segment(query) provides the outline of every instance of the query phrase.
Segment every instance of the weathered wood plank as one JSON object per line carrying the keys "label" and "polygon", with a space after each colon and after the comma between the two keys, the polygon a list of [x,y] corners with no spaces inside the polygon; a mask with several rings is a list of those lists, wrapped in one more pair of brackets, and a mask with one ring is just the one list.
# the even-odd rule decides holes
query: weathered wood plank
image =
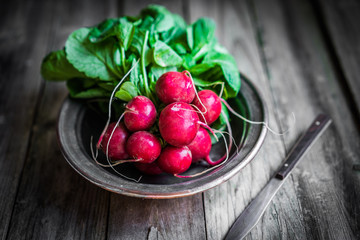
{"label": "weathered wood plank", "polygon": [[[45,82],[44,90],[40,97],[40,102],[33,127],[28,126],[32,133],[30,148],[25,164],[10,224],[7,239],[106,239],[109,193],[89,183],[79,175],[67,164],[59,150],[56,138],[56,121],[61,104],[67,93],[64,84]],[[84,1],[47,1],[43,2],[37,1],[26,2],[32,6],[33,11],[18,18],[27,23],[26,28],[35,40],[25,47],[34,63],[22,82],[16,79],[20,85],[28,85],[31,90],[37,81],[41,82],[40,69],[40,64],[47,51],[58,49],[64,46],[65,40],[72,31],[83,26],[92,25],[109,16],[113,16],[116,7],[112,2]],[[48,17],[44,19],[34,16],[44,16]],[[39,95],[34,90],[32,94]]]}
{"label": "weathered wood plank", "polygon": [[[260,1],[255,0],[256,18],[256,26],[263,44],[259,46],[262,50],[278,109],[281,122],[290,122],[286,118],[293,110],[297,117],[296,127],[284,137],[287,151],[295,139],[299,131],[305,129],[318,112],[326,112],[333,118],[334,122],[332,127],[328,131],[317,143],[312,151],[308,154],[276,197],[264,216],[261,223],[252,231],[250,236],[256,239],[260,237],[267,239],[274,238],[288,238],[294,236],[303,239],[359,239],[359,202],[360,176],[351,169],[353,165],[359,158],[359,136],[349,108],[338,81],[336,72],[329,55],[312,7],[308,1]],[[294,218],[288,218],[289,211],[298,216],[303,232],[298,231],[299,221],[293,221]],[[295,213],[292,207],[299,205]]]}
{"label": "weathered wood plank", "polygon": [[[41,81],[38,75],[38,63],[45,52],[43,46],[47,44],[50,28],[47,24],[51,18],[50,12],[41,11],[41,4],[36,5],[31,2],[15,1],[7,2],[1,1],[0,6],[0,86],[0,190],[1,194],[0,199],[0,238],[5,239],[11,216],[13,205],[19,182],[27,151],[31,129],[34,119],[35,110],[37,105],[39,93],[41,89]],[[31,25],[37,25],[40,31],[31,31]]]}
{"label": "weathered wood plank", "polygon": [[[225,235],[237,217],[251,200],[263,187],[275,169],[280,163],[284,155],[284,148],[280,137],[269,134],[266,139],[264,144],[255,159],[238,174],[227,182],[215,188],[204,193],[204,200],[207,231],[208,239],[222,239]],[[232,53],[236,60],[240,71],[249,77],[256,86],[261,86],[260,91],[264,97],[265,103],[268,107],[271,125],[273,129],[277,130],[276,117],[270,87],[266,77],[266,73],[262,65],[255,38],[256,32],[254,32],[247,6],[245,1],[193,1],[189,3],[189,10],[191,21],[195,20],[201,16],[207,16],[213,18],[217,24],[219,30],[217,30],[219,41]]]}
{"label": "weathered wood plank", "polygon": [[321,12],[324,17],[325,24],[328,31],[330,43],[334,45],[336,57],[338,57],[341,68],[343,71],[345,76],[344,83],[348,85],[346,89],[350,91],[349,97],[355,99],[355,103],[354,110],[358,111],[357,117],[360,113],[360,96],[358,93],[360,89],[360,82],[358,78],[360,74],[359,64],[360,62],[360,29],[358,24],[360,21],[359,11],[360,13],[360,2],[355,0],[337,1],[325,1],[321,0],[319,6],[319,12]]}
{"label": "weathered wood plank", "polygon": [[205,233],[204,214],[202,206],[202,199],[201,194],[184,198],[164,200],[154,200],[131,198],[113,194],[111,197],[111,203],[109,223],[109,230],[108,239],[170,239],[206,239]]}
{"label": "weathered wood plank", "polygon": [[[108,239],[206,239],[205,225],[203,208],[202,195],[198,194],[194,196],[179,199],[161,200],[145,200],[134,198],[125,197],[120,195],[111,194],[111,198],[108,233]],[[122,4],[121,15],[137,15],[141,9],[153,2],[147,1],[126,1]],[[171,11],[184,16],[182,1],[155,1],[155,3],[163,5]]]}

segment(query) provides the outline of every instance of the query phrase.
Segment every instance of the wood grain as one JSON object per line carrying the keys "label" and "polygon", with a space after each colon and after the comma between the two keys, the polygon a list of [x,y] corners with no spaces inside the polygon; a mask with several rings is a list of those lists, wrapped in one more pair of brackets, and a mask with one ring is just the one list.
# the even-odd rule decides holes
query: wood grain
{"label": "wood grain", "polygon": [[[202,195],[200,194],[184,198],[165,200],[145,200],[134,198],[125,197],[120,195],[111,194],[108,233],[108,239],[185,239],[206,239],[205,222],[203,207]],[[139,10],[147,6],[151,2],[147,1],[125,1],[120,10],[120,15],[137,15]],[[155,1],[155,3],[166,6],[169,10],[184,16],[182,1]]]}
{"label": "wood grain", "polygon": [[[67,164],[59,150],[56,138],[56,121],[61,104],[67,93],[64,84],[45,82],[43,94],[32,91],[32,94],[39,95],[40,100],[33,127],[27,127],[32,130],[32,135],[27,158],[24,167],[8,233],[7,239],[104,239],[106,235],[109,193],[91,184],[81,177]],[[58,49],[64,46],[65,40],[72,31],[82,26],[91,25],[100,21],[105,17],[111,15],[114,6],[106,2],[88,1],[67,2],[49,1],[44,2],[36,1],[28,2],[34,11],[29,14],[35,17],[28,19],[23,16],[23,21],[29,21],[26,27],[35,38],[33,43],[29,41],[27,48],[36,63],[31,67],[31,71],[19,84],[25,85],[30,82],[41,81],[40,72],[40,64],[47,51]],[[34,16],[44,16],[48,18],[39,18]]]}
{"label": "wood grain", "polygon": [[[320,14],[322,13],[324,24],[325,22],[324,31],[328,34],[327,36],[330,43],[334,46],[336,60],[337,60],[344,75],[345,79],[341,79],[346,88],[348,97],[354,99],[354,111],[357,111],[357,117],[359,117],[360,111],[360,96],[358,93],[360,89],[360,83],[359,79],[360,71],[359,67],[360,59],[360,30],[358,23],[360,19],[359,15],[360,9],[360,2],[355,0],[337,1],[325,1],[321,0],[319,6],[318,6]],[[356,120],[360,122],[360,119]]]}
{"label": "wood grain", "polygon": [[[229,181],[211,190],[204,193],[204,201],[207,231],[208,239],[222,239],[225,235],[237,217],[247,205],[263,187],[280,163],[284,154],[284,149],[280,137],[268,134],[264,144],[255,159],[238,174]],[[236,60],[240,71],[249,77],[256,86],[262,86],[259,89],[265,99],[265,103],[268,107],[270,118],[272,128],[278,131],[276,117],[271,93],[271,89],[266,78],[266,73],[261,63],[261,59],[257,48],[255,34],[246,2],[242,1],[196,1],[190,2],[189,9],[191,21],[193,21],[201,16],[207,16],[215,19],[219,29],[219,41],[232,53]]]}
{"label": "wood grain", "polygon": [[189,197],[165,200],[153,200],[133,198],[113,194],[111,197],[111,202],[108,239],[160,239],[206,239],[205,232],[204,214],[202,206],[202,201],[201,194]]}
{"label": "wood grain", "polygon": [[[358,206],[359,200],[358,190],[360,185],[359,175],[352,171],[352,166],[359,157],[359,137],[348,106],[340,86],[334,66],[322,35],[311,4],[307,2],[291,1],[254,1],[257,20],[256,27],[261,30],[262,50],[279,111],[279,116],[282,122],[289,122],[286,118],[293,110],[297,117],[297,125],[284,139],[288,151],[298,132],[304,129],[318,112],[327,112],[334,120],[333,125],[317,143],[295,171],[292,176],[274,200],[270,208],[265,214],[261,223],[252,231],[251,236],[255,238],[262,236],[268,239],[281,237],[288,238],[296,233],[298,238],[315,239],[355,239],[359,238]],[[296,216],[303,221],[286,218],[290,211],[291,216]],[[299,205],[294,212],[294,205]],[[281,228],[279,223],[285,221]]]}
{"label": "wood grain", "polygon": [[[353,166],[359,163],[360,156],[359,119],[360,100],[356,93],[360,86],[357,80],[359,57],[359,3],[354,0],[336,1],[318,0],[316,5],[312,1],[258,0],[236,1],[229,0],[171,1],[159,0],[152,2],[147,0],[135,1],[96,1],[14,0],[0,3],[0,191],[0,239],[222,239],[236,218],[263,187],[280,165],[292,145],[319,112],[328,113],[333,119],[333,124],[317,142],[281,188],[259,223],[245,239],[360,239],[360,176]],[[203,16],[213,18],[217,24],[216,34],[220,42],[234,55],[240,70],[258,86],[268,108],[270,116],[270,126],[276,131],[283,131],[292,126],[291,112],[295,113],[297,120],[295,125],[288,134],[280,137],[269,133],[261,150],[253,161],[229,181],[202,194],[184,198],[168,200],[148,200],[126,197],[108,192],[93,185],[76,173],[63,159],[56,141],[56,120],[62,101],[67,94],[65,84],[44,82],[39,73],[41,61],[48,51],[62,48],[67,37],[73,30],[98,23],[105,18],[121,15],[135,15],[149,3],[163,4],[171,11],[184,16],[189,23]]]}
{"label": "wood grain", "polygon": [[[37,107],[42,86],[39,76],[39,63],[45,51],[44,47],[49,39],[50,26],[46,23],[51,20],[51,12],[42,11],[42,1],[35,5],[32,1],[25,4],[20,1],[2,2],[0,4],[0,85],[0,180],[1,197],[0,195],[0,238],[5,239],[7,232],[20,179],[25,159],[27,155],[27,151],[31,134],[31,129]],[[37,29],[32,28],[31,25],[38,25]]]}

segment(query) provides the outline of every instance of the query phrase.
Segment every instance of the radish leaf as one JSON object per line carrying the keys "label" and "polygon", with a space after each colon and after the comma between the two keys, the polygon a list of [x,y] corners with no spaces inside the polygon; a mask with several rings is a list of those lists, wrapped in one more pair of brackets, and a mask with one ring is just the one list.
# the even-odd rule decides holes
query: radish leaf
{"label": "radish leaf", "polygon": [[58,51],[52,52],[45,57],[42,63],[41,68],[41,73],[44,78],[48,80],[55,81],[62,81],[67,80],[73,78],[82,78],[86,76],[81,72],[80,72],[71,65],[66,58],[66,55],[64,50],[60,50]]}
{"label": "radish leaf", "polygon": [[181,65],[183,63],[183,59],[169,46],[165,43],[159,40],[160,41],[157,41],[154,47],[154,53],[153,51],[154,60],[156,64],[162,67],[175,66]]}
{"label": "radish leaf", "polygon": [[72,33],[66,42],[65,49],[68,61],[77,69],[82,72],[84,72],[87,77],[94,78],[98,78],[101,80],[113,80],[121,76],[118,71],[117,71],[113,61],[113,55],[116,50],[117,46],[115,41],[113,38],[109,38],[101,42],[97,43],[91,43],[87,37],[91,29],[86,28],[82,28]]}

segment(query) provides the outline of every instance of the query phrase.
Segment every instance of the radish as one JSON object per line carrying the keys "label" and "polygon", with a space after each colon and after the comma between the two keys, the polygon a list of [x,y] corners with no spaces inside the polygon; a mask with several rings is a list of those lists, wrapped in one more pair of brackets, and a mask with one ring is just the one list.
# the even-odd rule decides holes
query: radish
{"label": "radish", "polygon": [[189,104],[181,102],[177,102],[168,105],[161,111],[159,119],[159,127],[160,133],[164,140],[170,144],[178,147],[185,146],[191,143],[195,137],[198,130],[200,121],[196,112]]}
{"label": "radish", "polygon": [[163,103],[168,104],[175,102],[180,102],[191,103],[195,96],[195,88],[191,77],[188,71],[184,71],[182,72],[167,72],[160,76],[156,83],[155,90],[158,97]]}
{"label": "radish", "polygon": [[[223,157],[222,157],[214,162],[211,159],[209,155],[211,150],[212,145],[210,136],[208,132],[202,127],[200,127],[194,139],[188,146],[191,151],[192,155],[192,161],[193,163],[197,162],[202,159],[206,161],[210,166],[215,166],[217,165],[226,159],[228,153],[231,149],[232,143],[232,138],[230,142],[228,146],[228,150]],[[229,127],[229,132],[230,138],[232,137],[231,130]],[[217,132],[222,135],[222,131],[215,130],[213,131]]]}
{"label": "radish", "polygon": [[209,159],[209,154],[211,150],[211,139],[209,133],[202,127],[200,127],[194,139],[188,146],[192,154],[192,161],[193,163],[197,162],[202,159],[207,160],[205,159]]}
{"label": "radish", "polygon": [[137,162],[146,163],[150,163],[156,160],[160,154],[161,152],[161,144],[157,137],[150,133],[145,131],[139,131],[132,134],[127,141],[126,145],[126,149],[129,155]]}
{"label": "radish", "polygon": [[[148,130],[153,125],[156,119],[156,113],[157,115],[156,109],[154,105],[151,100],[144,96],[136,96],[126,105],[126,109],[124,113],[119,117],[119,122],[124,116],[124,121],[126,128],[130,131],[135,132],[133,131]],[[109,104],[109,113],[108,120],[102,133],[98,141],[97,146],[98,150],[100,148],[100,144],[105,133],[107,131],[110,120],[111,114],[111,107],[110,109],[111,104]]]}
{"label": "radish", "polygon": [[[134,65],[131,68],[122,78],[115,87],[112,92],[109,100],[108,109],[108,118],[104,128],[100,136],[96,146],[97,148],[98,149],[99,149],[104,135],[107,130],[110,123],[111,117],[111,107],[114,96],[117,90],[121,85],[126,78],[132,71],[137,65],[140,59],[138,59]],[[118,122],[120,122],[120,121],[123,116],[123,114],[122,114],[119,119]]]}
{"label": "radish", "polygon": [[135,96],[126,106],[126,110],[124,116],[124,123],[128,130],[133,132],[137,131],[146,130],[150,129],[154,123],[156,119],[156,109],[152,101],[148,98],[144,96]]}
{"label": "radish", "polygon": [[165,147],[161,153],[157,161],[160,168],[162,170],[167,173],[176,175],[185,172],[190,166],[192,162],[192,157],[191,152],[189,148],[185,146],[181,147],[176,147],[172,146],[168,145],[170,146]]}
{"label": "radish", "polygon": [[139,162],[135,163],[135,167],[140,171],[145,174],[152,175],[157,175],[163,173],[163,172],[159,167],[157,161],[155,161],[151,163],[141,163]]}
{"label": "radish", "polygon": [[101,143],[100,145],[103,152],[108,154],[109,159],[113,160],[114,161],[118,160],[127,159],[129,156],[127,152],[126,151],[126,142],[129,136],[129,133],[125,127],[123,123],[118,124],[118,126],[116,122],[112,122],[114,123],[110,123],[105,133],[102,138]]}
{"label": "radish", "polygon": [[220,116],[222,107],[221,101],[219,97],[218,97],[216,93],[210,90],[203,90],[198,92],[198,96],[196,97],[192,103],[193,104],[202,112],[198,113],[200,121],[201,121],[209,125],[210,125]]}

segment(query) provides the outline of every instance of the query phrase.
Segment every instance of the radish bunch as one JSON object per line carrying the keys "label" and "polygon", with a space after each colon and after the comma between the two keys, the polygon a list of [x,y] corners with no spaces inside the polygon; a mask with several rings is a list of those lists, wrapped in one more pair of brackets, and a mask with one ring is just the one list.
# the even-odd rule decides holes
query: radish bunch
{"label": "radish bunch", "polygon": [[[204,90],[197,92],[190,74],[187,70],[182,72],[169,72],[165,73],[157,80],[155,88],[156,95],[161,102],[159,109],[162,109],[159,115],[153,102],[148,98],[144,96],[136,96],[127,104],[123,116],[123,122],[114,122],[108,125],[99,140],[98,147],[102,150],[113,165],[126,162],[135,162],[135,167],[142,172],[146,174],[159,174],[164,172],[180,177],[178,174],[182,173],[189,169],[190,165],[203,159],[211,165],[216,165],[210,160],[209,156],[211,149],[211,138],[206,128],[213,132],[208,125],[212,124],[221,114],[221,100],[212,90]],[[221,158],[221,162],[226,158]]]}

